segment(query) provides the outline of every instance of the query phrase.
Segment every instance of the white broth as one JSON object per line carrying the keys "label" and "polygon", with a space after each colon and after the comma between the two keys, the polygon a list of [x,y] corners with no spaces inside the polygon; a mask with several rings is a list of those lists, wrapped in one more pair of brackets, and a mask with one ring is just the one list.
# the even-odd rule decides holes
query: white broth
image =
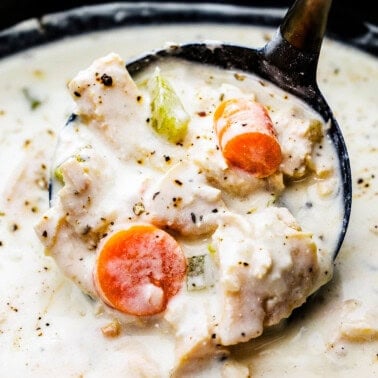
{"label": "white broth", "polygon": [[[209,25],[173,26],[123,29],[72,38],[34,49],[3,60],[0,64],[0,79],[3,89],[0,94],[0,112],[2,161],[0,166],[2,199],[0,206],[1,291],[3,300],[0,316],[0,331],[2,348],[0,371],[3,375],[10,371],[16,376],[44,376],[61,371],[63,376],[101,376],[105,373],[115,376],[167,376],[173,364],[173,344],[169,335],[161,337],[165,330],[136,329],[113,338],[105,338],[101,330],[111,322],[112,318],[97,312],[92,303],[71,281],[65,278],[52,258],[44,255],[43,248],[34,231],[34,226],[48,208],[47,183],[58,133],[74,107],[66,85],[81,69],[88,67],[97,57],[116,51],[126,60],[147,50],[161,46],[167,41],[179,42],[200,39],[212,39],[261,46],[274,31],[268,29]],[[318,294],[316,301],[285,324],[257,339],[233,348],[232,358],[242,365],[229,365],[225,371],[226,376],[242,376],[246,371],[239,366],[248,366],[252,376],[351,376],[361,373],[368,377],[377,373],[378,331],[378,290],[375,275],[378,263],[374,253],[378,232],[376,192],[377,115],[374,111],[376,102],[375,88],[378,77],[378,62],[369,55],[326,39],[319,64],[319,85],[343,129],[351,159],[354,181],[354,201],[351,221],[345,241],[336,262],[334,279]],[[211,374],[220,376],[215,366]],[[138,46],[134,43],[137,34]]]}

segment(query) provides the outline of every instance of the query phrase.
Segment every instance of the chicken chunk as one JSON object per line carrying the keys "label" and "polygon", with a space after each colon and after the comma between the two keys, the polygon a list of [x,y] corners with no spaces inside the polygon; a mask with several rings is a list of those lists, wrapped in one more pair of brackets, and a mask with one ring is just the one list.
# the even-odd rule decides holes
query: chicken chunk
{"label": "chicken chunk", "polygon": [[74,112],[79,115],[83,123],[88,125],[98,138],[102,140],[121,158],[130,158],[139,147],[129,139],[130,132],[141,134],[142,141],[145,136],[145,122],[148,112],[148,107],[143,100],[143,96],[126,69],[124,61],[116,53],[111,53],[96,60],[86,70],[80,71],[69,84],[69,89],[76,105]]}
{"label": "chicken chunk", "polygon": [[199,235],[208,233],[214,231],[217,225],[217,219],[220,214],[225,211],[225,207],[221,197],[221,191],[208,185],[204,176],[199,171],[198,167],[189,163],[179,163],[171,169],[157,182],[151,185],[144,195],[145,215],[146,219],[157,226],[171,229],[185,235]]}
{"label": "chicken chunk", "polygon": [[278,134],[283,156],[283,160],[280,169],[286,176],[297,179],[307,174],[309,169],[316,169],[313,165],[312,155],[315,143],[320,141],[323,137],[322,124],[320,120],[308,116],[302,109],[296,106],[270,113]]}
{"label": "chicken chunk", "polygon": [[170,302],[165,318],[171,325],[174,329],[176,341],[175,349],[176,361],[172,377],[191,377],[198,369],[198,365],[203,364],[207,364],[216,357],[225,357],[230,353],[223,347],[217,346],[214,337],[212,337],[212,324],[214,320],[214,314],[216,302],[208,291],[206,295],[198,295],[198,293],[185,293]]}
{"label": "chicken chunk", "polygon": [[222,345],[231,345],[257,337],[263,332],[264,327],[276,324],[282,319],[288,317],[293,309],[305,302],[306,298],[314,288],[318,275],[317,248],[310,235],[302,231],[288,210],[284,208],[269,207],[252,215],[249,220],[237,215],[228,214],[221,217],[219,226],[213,237],[213,245],[218,250],[220,282],[220,315],[219,324],[214,330]]}

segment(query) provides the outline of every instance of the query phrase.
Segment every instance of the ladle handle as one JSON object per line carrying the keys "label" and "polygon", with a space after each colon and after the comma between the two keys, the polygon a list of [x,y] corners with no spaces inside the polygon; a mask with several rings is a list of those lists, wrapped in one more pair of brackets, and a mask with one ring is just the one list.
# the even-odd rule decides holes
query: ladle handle
{"label": "ladle handle", "polygon": [[314,53],[319,53],[324,35],[326,30],[328,15],[332,1],[333,0],[297,0],[287,13],[280,27],[281,34],[285,40],[291,44],[294,47],[302,51],[306,51]]}
{"label": "ladle handle", "polygon": [[282,74],[293,78],[293,85],[297,84],[306,86],[309,85],[316,85],[316,73],[318,60],[322,42],[326,29],[329,11],[331,6],[332,0],[296,0],[285,16],[274,38],[264,47],[263,52],[264,57],[269,63],[274,65]]}

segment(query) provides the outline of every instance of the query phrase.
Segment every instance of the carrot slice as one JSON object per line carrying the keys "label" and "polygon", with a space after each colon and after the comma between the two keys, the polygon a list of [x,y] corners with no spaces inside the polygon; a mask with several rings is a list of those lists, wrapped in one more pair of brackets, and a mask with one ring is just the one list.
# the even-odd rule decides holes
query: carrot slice
{"label": "carrot slice", "polygon": [[277,139],[273,124],[265,107],[259,103],[248,99],[241,98],[223,101],[214,112],[214,127],[223,155],[229,164],[251,173],[260,178],[266,177],[274,173],[278,168],[282,160],[281,148]]}
{"label": "carrot slice", "polygon": [[116,232],[106,241],[98,256],[95,271],[95,283],[100,296],[108,305],[122,312],[133,315],[144,316],[157,314],[165,310],[168,302],[180,289],[185,276],[186,266],[185,257],[180,247],[174,238],[166,232],[151,225],[134,225],[127,229]]}

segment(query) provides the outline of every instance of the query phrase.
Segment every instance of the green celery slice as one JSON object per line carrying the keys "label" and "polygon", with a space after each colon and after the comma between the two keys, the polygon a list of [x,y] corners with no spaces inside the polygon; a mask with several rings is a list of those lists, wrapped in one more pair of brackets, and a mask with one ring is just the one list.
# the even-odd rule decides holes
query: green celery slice
{"label": "green celery slice", "polygon": [[154,82],[152,90],[151,115],[151,124],[152,126],[158,134],[164,137],[170,142],[175,143],[179,143],[183,141],[187,133],[190,118],[177,95],[166,79],[158,73],[154,75]]}

